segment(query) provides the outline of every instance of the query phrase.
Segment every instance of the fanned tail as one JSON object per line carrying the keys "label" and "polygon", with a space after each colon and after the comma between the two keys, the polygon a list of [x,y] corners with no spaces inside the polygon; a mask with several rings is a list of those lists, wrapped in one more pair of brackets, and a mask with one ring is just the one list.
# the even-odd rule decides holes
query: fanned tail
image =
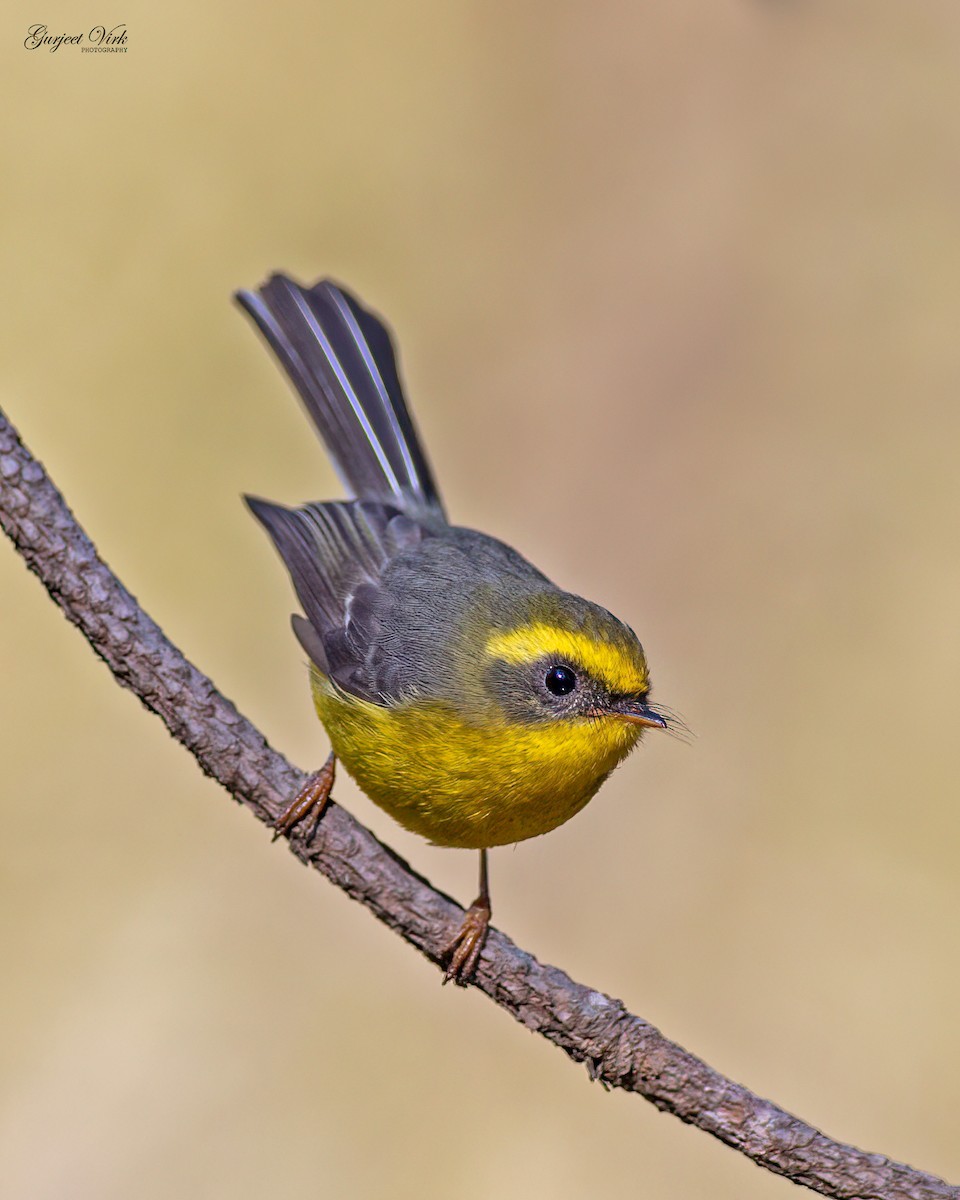
{"label": "fanned tail", "polygon": [[325,279],[307,290],[282,274],[274,274],[256,291],[239,291],[235,297],[263,334],[304,403],[347,489],[358,499],[388,500],[404,508],[444,518],[443,506],[404,399],[390,335],[384,325],[345,290]]}

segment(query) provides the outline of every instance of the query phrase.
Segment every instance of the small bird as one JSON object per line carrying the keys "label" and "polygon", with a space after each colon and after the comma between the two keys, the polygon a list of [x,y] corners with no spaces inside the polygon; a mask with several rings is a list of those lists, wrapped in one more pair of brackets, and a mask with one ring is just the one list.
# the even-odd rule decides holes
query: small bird
{"label": "small bird", "polygon": [[667,729],[668,717],[650,703],[651,684],[644,651],[632,629],[601,607],[557,587],[510,546],[485,534],[450,524],[405,401],[390,334],[384,324],[343,288],[325,279],[308,288],[276,273],[256,291],[238,291],[236,298],[264,336],[303,402],[351,498],[290,508],[248,496],[245,501],[268,533],[287,568],[304,614],[292,616],[293,631],[309,659],[314,706],[330,738],[332,752],[275,823],[276,837],[312,816],[312,839],[333,783],[338,759],[370,798],[405,827],[437,845],[480,850],[480,892],[445,950],[445,980],[465,984],[475,972],[491,917],[486,850],[544,834],[579,813],[648,727]]}

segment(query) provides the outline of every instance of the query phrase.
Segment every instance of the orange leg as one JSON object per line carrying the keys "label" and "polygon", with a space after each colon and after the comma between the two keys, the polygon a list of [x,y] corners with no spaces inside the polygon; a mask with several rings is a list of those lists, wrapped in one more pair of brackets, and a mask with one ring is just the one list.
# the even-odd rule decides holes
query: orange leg
{"label": "orange leg", "polygon": [[491,906],[488,884],[487,861],[487,850],[480,850],[480,882],[479,895],[467,911],[459,930],[444,949],[443,958],[448,960],[443,980],[444,984],[453,981],[462,986],[466,985],[475,971],[486,936],[491,916]]}
{"label": "orange leg", "polygon": [[334,780],[336,759],[332,752],[323,767],[309,776],[287,807],[274,823],[274,840],[289,832],[301,821],[310,814],[314,814],[309,832],[304,838],[305,843],[310,844],[315,836],[319,822],[330,796]]}

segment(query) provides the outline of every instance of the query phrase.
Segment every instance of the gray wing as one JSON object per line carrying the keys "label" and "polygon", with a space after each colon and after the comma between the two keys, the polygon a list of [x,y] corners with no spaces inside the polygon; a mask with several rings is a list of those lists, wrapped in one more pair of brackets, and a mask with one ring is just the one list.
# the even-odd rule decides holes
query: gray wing
{"label": "gray wing", "polygon": [[381,685],[382,635],[392,602],[382,584],[383,573],[390,562],[431,535],[427,529],[394,506],[369,501],[311,504],[294,509],[246,496],[248,506],[267,531],[287,568],[306,617],[293,616],[293,627],[298,640],[316,666],[346,691],[378,703],[385,699]]}

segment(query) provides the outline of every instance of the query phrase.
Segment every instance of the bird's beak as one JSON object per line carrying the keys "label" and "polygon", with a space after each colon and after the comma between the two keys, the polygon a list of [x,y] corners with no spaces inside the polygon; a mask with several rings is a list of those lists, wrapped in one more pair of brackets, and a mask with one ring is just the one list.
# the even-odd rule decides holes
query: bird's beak
{"label": "bird's beak", "polygon": [[636,699],[626,698],[619,701],[611,711],[630,723],[648,727],[663,729],[668,728],[666,719],[642,701]]}

